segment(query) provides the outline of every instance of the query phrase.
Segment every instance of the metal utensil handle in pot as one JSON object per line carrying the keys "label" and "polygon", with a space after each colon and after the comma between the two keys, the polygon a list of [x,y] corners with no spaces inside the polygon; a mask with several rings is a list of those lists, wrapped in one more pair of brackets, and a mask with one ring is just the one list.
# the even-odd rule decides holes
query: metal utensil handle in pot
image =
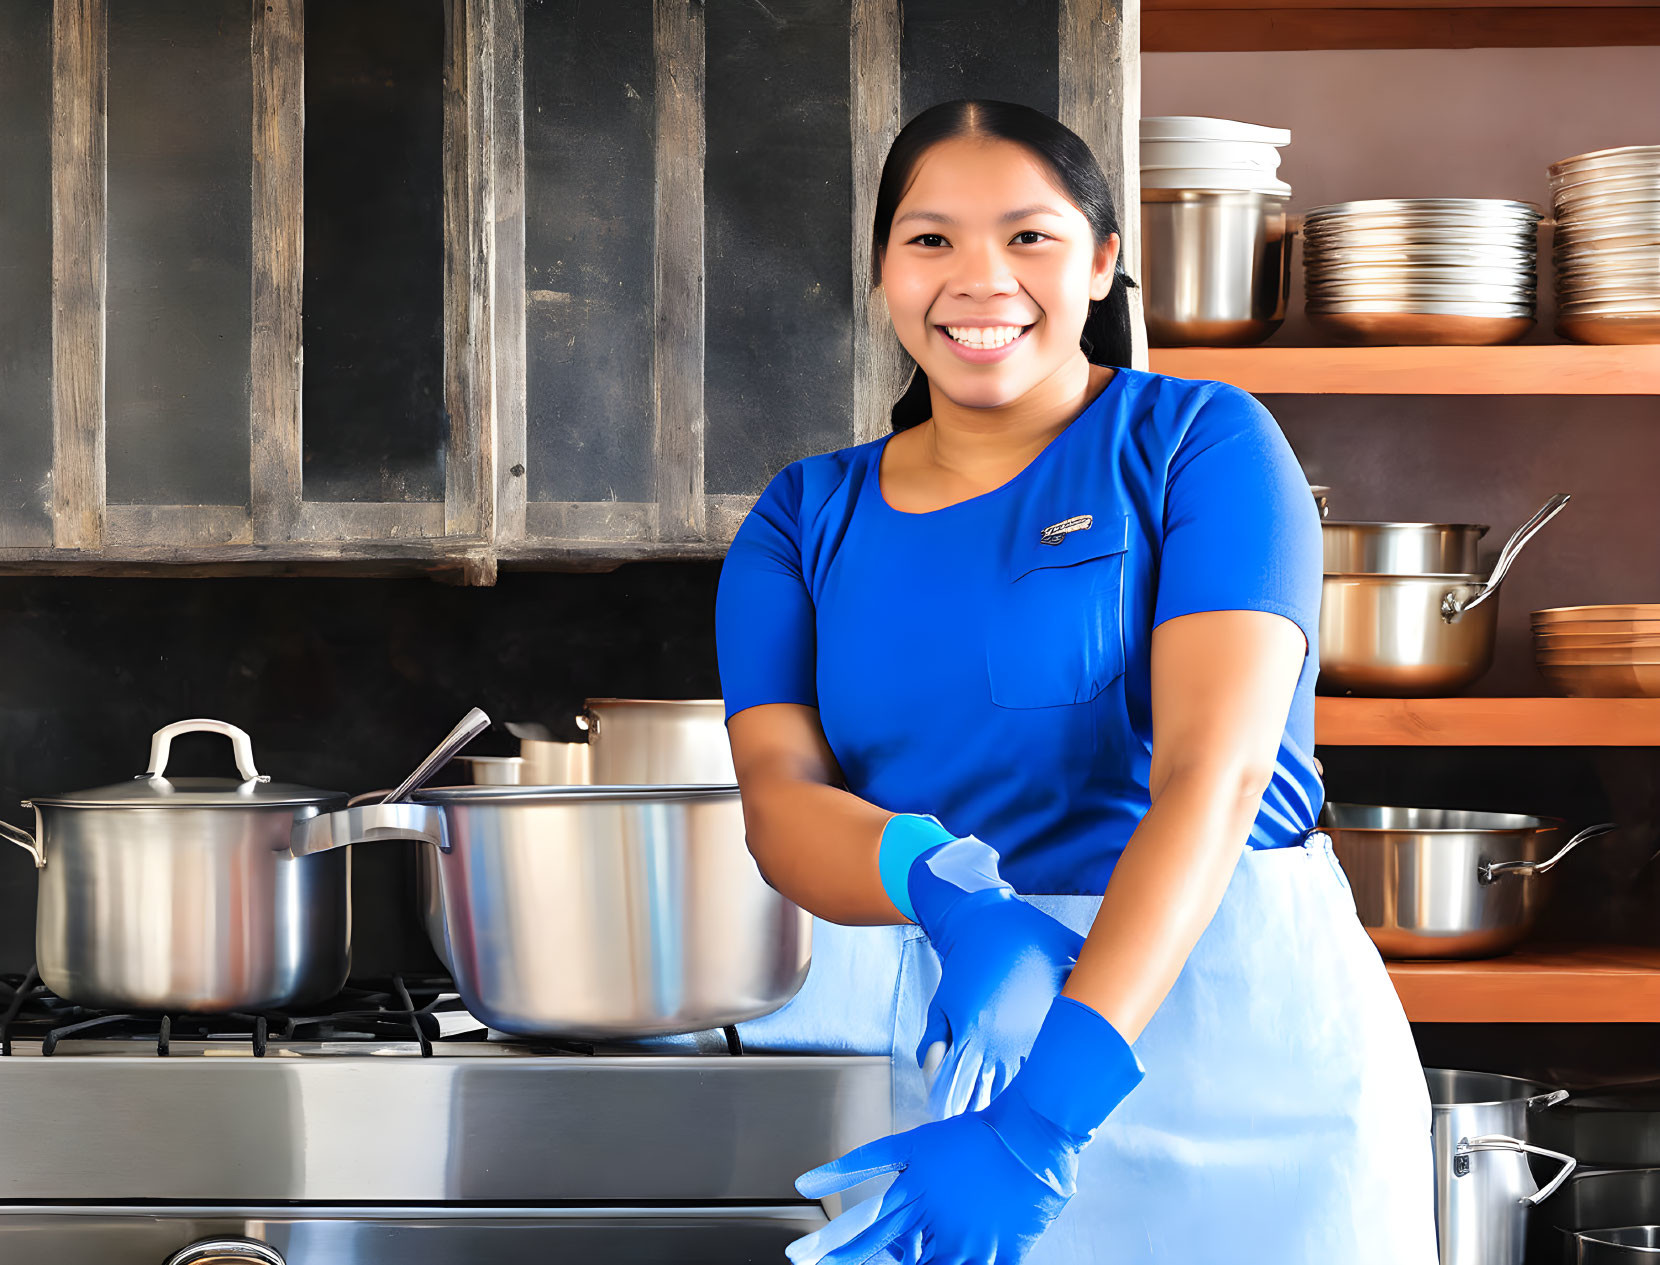
{"label": "metal utensil handle in pot", "polygon": [[423,785],[445,764],[469,742],[490,726],[491,722],[487,714],[475,706],[462,719],[445,738],[417,767],[409,776],[382,801],[389,804],[398,802]]}
{"label": "metal utensil handle in pot", "polygon": [[33,834],[8,822],[0,820],[0,836],[29,852],[37,870],[44,869],[46,864],[43,848]]}
{"label": "metal utensil handle in pot", "polygon": [[1525,877],[1546,873],[1578,846],[1588,840],[1611,832],[1617,828],[1617,824],[1610,822],[1588,827],[1572,837],[1557,853],[1543,861],[1488,862],[1483,864],[1480,874],[1480,882],[1490,883],[1501,877],[1513,874]]}
{"label": "metal utensil handle in pot", "polygon": [[242,729],[227,722],[204,718],[194,718],[171,723],[153,733],[147,771],[138,776],[142,779],[158,779],[164,776],[169,757],[172,739],[183,734],[197,732],[211,732],[230,738],[237,769],[244,782],[269,782],[269,775],[260,775],[255,764],[250,736]]}
{"label": "metal utensil handle in pot", "polygon": [[1455,1177],[1468,1173],[1468,1157],[1475,1152],[1502,1151],[1531,1154],[1559,1161],[1563,1166],[1545,1186],[1532,1195],[1518,1201],[1535,1207],[1555,1193],[1577,1168],[1577,1161],[1569,1155],[1533,1145],[1505,1135],[1486,1135],[1461,1139],[1454,1153]]}
{"label": "metal utensil handle in pot", "polygon": [[1493,570],[1474,597],[1466,602],[1459,599],[1456,590],[1448,592],[1443,598],[1441,605],[1443,619],[1452,622],[1487,599],[1494,593],[1527,542],[1567,505],[1571,497],[1569,493],[1559,493],[1554,495],[1525,523],[1509,538],[1500,553]]}

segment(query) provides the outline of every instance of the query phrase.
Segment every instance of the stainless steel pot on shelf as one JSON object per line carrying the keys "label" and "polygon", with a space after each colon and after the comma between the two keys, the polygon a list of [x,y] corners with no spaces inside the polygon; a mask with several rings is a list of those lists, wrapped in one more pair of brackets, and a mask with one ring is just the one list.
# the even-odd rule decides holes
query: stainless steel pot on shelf
{"label": "stainless steel pot on shelf", "polygon": [[445,937],[455,982],[470,1012],[493,1028],[512,1034],[603,1038],[648,1036],[720,1027],[771,1012],[793,996],[806,976],[811,944],[811,917],[764,882],[747,847],[737,786],[654,786],[450,787],[416,791],[412,803],[364,804],[312,820],[293,850],[303,857],[378,839],[417,839],[436,861]]}
{"label": "stainless steel pot on shelf", "polygon": [[[1384,573],[1325,570],[1319,630],[1320,671],[1317,688],[1323,693],[1350,693],[1366,697],[1430,697],[1450,695],[1476,681],[1492,664],[1500,585],[1526,543],[1569,503],[1570,495],[1559,492],[1509,538],[1487,577],[1472,573]],[[1407,527],[1420,529],[1401,538],[1425,560],[1468,557],[1482,527],[1470,524],[1355,524],[1363,528]],[[1364,559],[1370,545],[1380,560],[1405,566],[1404,550],[1376,532],[1369,541],[1360,535],[1334,535],[1334,551],[1352,563]],[[1323,524],[1323,534],[1345,524]]]}
{"label": "stainless steel pot on shelf", "polygon": [[[1531,1114],[1566,1097],[1566,1092],[1517,1078],[1470,1071],[1425,1068],[1432,1103],[1436,1182],[1436,1211],[1441,1265],[1522,1265],[1530,1210],[1550,1197],[1575,1170],[1574,1158],[1528,1142]],[[1536,1184],[1527,1161],[1529,1153],[1557,1161],[1562,1166],[1542,1189]]]}
{"label": "stainless steel pot on shelf", "polygon": [[590,766],[587,780],[596,785],[730,784],[736,781],[721,699],[673,700],[615,698],[589,698],[576,723],[589,733]]}
{"label": "stainless steel pot on shelf", "polygon": [[1540,879],[1582,842],[1612,831],[1611,822],[1589,827],[1559,846],[1566,827],[1559,819],[1452,809],[1393,807],[1327,802],[1320,819],[1353,890],[1358,916],[1384,958],[1393,959],[1490,957],[1508,952],[1530,932],[1547,898]]}
{"label": "stainless steel pot on shelf", "polygon": [[[342,792],[272,782],[257,771],[248,734],[218,720],[194,719],[172,723],[153,734],[148,771],[132,780],[85,791],[24,801],[37,814],[34,834],[0,821],[0,833],[32,854],[39,876],[36,952],[41,981],[59,995],[89,1007],[118,1010],[221,1012],[289,1007],[334,996],[346,982],[350,964],[349,852],[303,858],[290,853],[290,842],[312,819],[347,803]],[[166,777],[172,739],[198,731],[230,737],[240,778]]]}
{"label": "stainless steel pot on shelf", "polygon": [[1246,346],[1261,343],[1280,327],[1286,314],[1295,219],[1286,213],[1284,199],[1274,194],[1241,191],[1142,189],[1142,285],[1149,342],[1156,347],[1193,346]]}
{"label": "stainless steel pot on shelf", "polygon": [[1484,524],[1335,521],[1322,522],[1323,570],[1329,574],[1452,575],[1478,572],[1480,542],[1491,528]]}

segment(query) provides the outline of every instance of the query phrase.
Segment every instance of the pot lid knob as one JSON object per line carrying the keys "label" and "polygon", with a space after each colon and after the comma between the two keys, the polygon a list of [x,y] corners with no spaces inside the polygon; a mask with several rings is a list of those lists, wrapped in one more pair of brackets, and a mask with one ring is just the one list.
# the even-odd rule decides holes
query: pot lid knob
{"label": "pot lid knob", "polygon": [[241,1238],[218,1238],[199,1241],[182,1249],[168,1260],[167,1265],[286,1265],[284,1258],[273,1246],[256,1240]]}
{"label": "pot lid knob", "polygon": [[269,782],[269,777],[258,773],[253,756],[251,739],[245,731],[227,722],[202,717],[170,723],[153,734],[147,772],[139,776],[145,779],[159,779],[164,776],[173,738],[182,734],[196,732],[209,732],[221,734],[231,739],[236,766],[244,782]]}

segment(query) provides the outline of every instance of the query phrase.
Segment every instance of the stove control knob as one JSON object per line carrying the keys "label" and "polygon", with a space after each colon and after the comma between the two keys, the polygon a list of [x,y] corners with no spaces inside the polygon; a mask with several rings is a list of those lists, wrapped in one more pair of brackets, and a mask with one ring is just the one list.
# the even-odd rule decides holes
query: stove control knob
{"label": "stove control knob", "polygon": [[245,1238],[216,1238],[201,1241],[186,1247],[170,1258],[166,1265],[286,1265],[284,1258],[276,1249],[265,1243]]}

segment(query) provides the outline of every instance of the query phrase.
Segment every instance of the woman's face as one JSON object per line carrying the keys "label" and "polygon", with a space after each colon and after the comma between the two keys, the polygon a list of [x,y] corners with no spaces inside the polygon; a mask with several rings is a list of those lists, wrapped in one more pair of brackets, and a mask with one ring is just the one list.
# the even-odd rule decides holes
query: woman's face
{"label": "woman's face", "polygon": [[1022,146],[1003,140],[959,138],[934,145],[921,159],[896,210],[880,265],[881,282],[897,336],[937,390],[964,407],[995,408],[1012,402],[1081,356],[1079,341],[1091,299],[1105,298],[1111,287],[1119,240],[1114,234],[1097,249],[1086,217],[1052,184],[1042,164]]}

